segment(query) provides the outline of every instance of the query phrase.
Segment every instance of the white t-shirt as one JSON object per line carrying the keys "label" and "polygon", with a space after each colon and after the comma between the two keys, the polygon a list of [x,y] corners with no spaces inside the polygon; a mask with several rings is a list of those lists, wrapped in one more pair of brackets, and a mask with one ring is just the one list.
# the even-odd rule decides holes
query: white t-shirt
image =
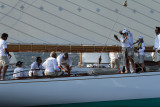
{"label": "white t-shirt", "polygon": [[0,56],[7,56],[7,52],[6,54],[4,49],[8,48],[7,47],[7,44],[5,40],[1,39],[0,40]]}
{"label": "white t-shirt", "polygon": [[68,59],[66,60],[63,59],[63,55],[65,54],[60,54],[57,58],[58,66],[61,66],[61,64],[66,63],[70,65],[68,66],[72,66],[72,61],[69,55],[68,54]]}
{"label": "white t-shirt", "polygon": [[111,60],[118,59],[119,57],[119,53],[117,52],[109,52],[110,61]]}
{"label": "white t-shirt", "polygon": [[145,52],[145,46],[144,41],[141,45],[141,47],[138,51],[140,56],[141,55],[144,55],[145,54],[144,50]]}
{"label": "white t-shirt", "polygon": [[17,79],[19,77],[25,77],[24,69],[20,67],[18,67],[14,69],[13,79]]}
{"label": "white t-shirt", "polygon": [[133,48],[134,44],[133,46],[133,36],[132,32],[128,32],[129,45],[129,47]]}
{"label": "white t-shirt", "polygon": [[49,57],[42,65],[45,69],[45,71],[51,72],[60,71],[60,70],[57,65],[57,60],[55,58],[51,57]]}
{"label": "white t-shirt", "polygon": [[158,44],[157,42],[158,46],[158,50],[160,50],[160,41],[159,43],[160,39],[160,33],[158,36],[157,34],[158,40]]}
{"label": "white t-shirt", "polygon": [[155,37],[154,50],[157,49],[158,49],[159,46],[158,35]]}
{"label": "white t-shirt", "polygon": [[44,69],[41,62],[40,66],[38,66],[38,63],[36,61],[32,63],[31,66],[31,70],[36,69],[38,70],[39,68],[40,70]]}
{"label": "white t-shirt", "polygon": [[122,38],[120,39],[122,47],[130,47],[129,43],[129,39],[127,38],[123,43],[124,37],[120,37]]}

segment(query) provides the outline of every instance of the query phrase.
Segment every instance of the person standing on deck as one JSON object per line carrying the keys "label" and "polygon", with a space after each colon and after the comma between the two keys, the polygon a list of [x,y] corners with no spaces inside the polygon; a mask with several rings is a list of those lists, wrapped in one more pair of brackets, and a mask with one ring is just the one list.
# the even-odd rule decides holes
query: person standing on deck
{"label": "person standing on deck", "polygon": [[31,64],[31,70],[29,71],[29,75],[30,77],[43,75],[44,77],[44,72],[43,71],[44,69],[42,65],[42,61],[41,57],[37,57],[36,61]]}
{"label": "person standing on deck", "polygon": [[119,63],[120,57],[118,52],[109,52],[109,55],[111,68],[114,68],[115,64],[117,68],[119,72],[120,73],[121,73],[120,66],[120,61]]}
{"label": "person standing on deck", "polygon": [[153,55],[155,59],[153,60],[156,62],[158,62],[159,68],[160,71],[160,27],[156,27],[155,32],[156,34],[154,46],[153,48],[155,51],[154,55]]}
{"label": "person standing on deck", "polygon": [[[58,65],[63,71],[68,73],[68,76],[70,76],[70,73],[72,69],[72,61],[69,55],[67,54],[69,53],[63,53],[65,54],[60,54],[57,58]],[[64,69],[65,67],[66,69],[67,70]]]}
{"label": "person standing on deck", "polygon": [[64,73],[58,68],[57,63],[57,58],[56,60],[57,55],[53,50],[50,54],[50,56],[42,65],[45,69],[44,75],[45,74],[47,76],[55,76],[53,77],[57,76],[60,76]]}
{"label": "person standing on deck", "polygon": [[0,41],[0,76],[1,74],[2,67],[3,69],[2,81],[3,80],[5,79],[5,75],[9,65],[9,60],[7,56],[8,54],[9,58],[11,58],[11,54],[10,56],[9,52],[7,48],[7,44],[6,41],[8,37],[8,34],[7,33],[3,33],[1,36]]}
{"label": "person standing on deck", "polygon": [[122,33],[123,37],[122,37],[119,39],[115,34],[114,36],[117,41],[121,42],[122,48],[123,64],[123,67],[122,72],[125,73],[125,65],[128,72],[129,71],[129,67],[128,64],[130,63],[127,63],[128,55],[128,51],[127,51],[130,45],[129,46],[128,32],[127,30],[123,30]]}
{"label": "person standing on deck", "polygon": [[[126,30],[128,34],[128,37],[127,38],[129,39],[129,46],[127,50],[128,51],[128,59],[130,60],[126,62],[129,63],[130,61],[133,70],[132,72],[135,72],[135,64],[134,64],[134,45],[133,45],[133,35],[132,32],[129,31],[129,32],[127,28],[124,28],[124,30]],[[128,64],[128,65],[130,65]],[[131,72],[131,71],[130,72]]]}
{"label": "person standing on deck", "polygon": [[144,73],[146,71],[144,62],[145,52],[144,54],[145,49],[145,45],[143,39],[143,37],[141,36],[139,36],[139,40],[135,43],[134,44],[138,43],[137,47],[138,57],[139,62],[138,60],[139,64],[141,64],[142,70]]}

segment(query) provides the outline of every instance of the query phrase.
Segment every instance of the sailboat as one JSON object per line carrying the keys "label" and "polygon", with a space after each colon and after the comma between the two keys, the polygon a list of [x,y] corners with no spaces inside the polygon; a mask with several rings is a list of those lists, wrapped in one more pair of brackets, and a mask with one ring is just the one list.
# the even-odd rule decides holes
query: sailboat
{"label": "sailboat", "polygon": [[[160,22],[159,15],[160,11],[159,6],[160,2],[157,0],[133,0],[131,1],[117,0],[52,0],[0,0],[0,23],[1,33],[5,32],[9,34],[9,37],[7,41],[8,45],[8,50],[11,52],[49,52],[53,51],[58,52],[63,52],[90,53],[100,52],[98,53],[114,52],[121,51],[120,43],[115,40],[113,35],[118,33],[120,29],[127,28],[134,34],[134,41],[139,35],[143,35],[146,46],[146,52],[152,52],[154,40],[154,29],[158,22]],[[0,81],[0,106],[41,106],[46,105],[63,106],[75,106],[79,105],[84,106],[132,106],[136,105],[159,106],[160,96],[159,92],[160,88],[159,82],[160,78],[160,72],[148,72],[144,73],[121,74],[107,75],[85,76],[62,77],[56,78],[29,79],[23,80],[10,80]]]}

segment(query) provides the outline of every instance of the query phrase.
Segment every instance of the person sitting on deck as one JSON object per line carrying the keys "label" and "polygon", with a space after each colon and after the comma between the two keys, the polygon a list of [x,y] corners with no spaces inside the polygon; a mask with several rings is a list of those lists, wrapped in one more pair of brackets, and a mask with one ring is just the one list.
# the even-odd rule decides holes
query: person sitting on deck
{"label": "person sitting on deck", "polygon": [[42,61],[41,57],[37,57],[36,61],[31,64],[31,70],[29,71],[29,75],[30,77],[37,76],[43,76],[44,74],[43,70],[44,70],[43,66],[42,65]]}
{"label": "person sitting on deck", "polygon": [[[70,75],[70,74],[72,67],[72,61],[69,55],[67,54],[69,53],[63,53],[65,54],[60,54],[57,58],[58,65],[60,68],[61,69],[65,72],[69,73],[68,74],[69,77]],[[66,69],[67,70],[64,69],[65,67]]]}
{"label": "person sitting on deck", "polygon": [[120,61],[119,63],[120,57],[118,52],[109,52],[109,55],[111,68],[114,68],[115,64],[117,68],[119,72],[120,73],[121,73],[120,66]]}
{"label": "person sitting on deck", "polygon": [[137,47],[138,57],[139,60],[138,63],[141,64],[142,70],[144,73],[146,71],[144,61],[145,52],[144,54],[145,49],[145,45],[143,39],[143,37],[141,36],[139,36],[139,40],[133,44],[138,43]]}
{"label": "person sitting on deck", "polygon": [[21,77],[25,77],[26,76],[23,68],[21,67],[23,66],[22,63],[24,62],[18,61],[16,64],[17,67],[14,69],[13,78],[14,79],[20,79]]}
{"label": "person sitting on deck", "polygon": [[53,50],[50,54],[50,56],[42,65],[45,69],[45,73],[44,71],[45,76],[60,76],[64,73],[58,68],[57,64],[57,60],[56,59],[57,55]]}

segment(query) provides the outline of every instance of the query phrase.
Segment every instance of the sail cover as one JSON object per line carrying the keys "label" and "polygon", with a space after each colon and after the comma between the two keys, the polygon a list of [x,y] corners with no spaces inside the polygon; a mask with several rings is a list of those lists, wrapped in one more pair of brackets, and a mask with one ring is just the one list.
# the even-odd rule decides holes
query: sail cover
{"label": "sail cover", "polygon": [[0,33],[5,32],[9,34],[8,43],[37,44],[45,44],[76,45],[121,45],[114,39],[113,35],[116,34],[120,37],[120,35],[118,35],[118,31],[122,29],[127,28],[132,32],[134,37],[134,41],[137,41],[138,36],[142,35],[147,46],[152,46],[153,44],[155,35],[154,30],[156,26],[160,26],[160,6],[159,8],[160,1],[156,0],[128,0],[128,6],[126,7],[123,6],[124,0],[0,0],[0,29],[1,27]]}

